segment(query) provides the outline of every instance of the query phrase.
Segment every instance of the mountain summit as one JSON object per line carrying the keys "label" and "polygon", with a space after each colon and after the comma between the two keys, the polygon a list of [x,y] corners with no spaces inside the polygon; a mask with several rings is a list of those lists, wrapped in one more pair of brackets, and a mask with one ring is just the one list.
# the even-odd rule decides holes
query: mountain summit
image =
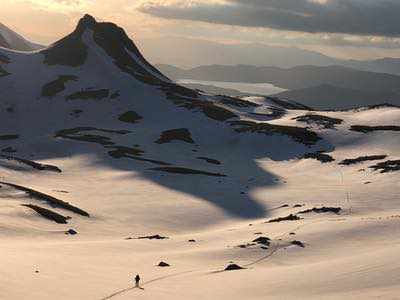
{"label": "mountain summit", "polygon": [[47,49],[43,50],[45,57],[45,63],[52,65],[79,66],[85,63],[90,45],[84,41],[89,38],[84,36],[90,33],[95,44],[103,49],[108,55],[114,59],[116,64],[120,69],[133,75],[136,71],[144,75],[149,75],[154,72],[164,80],[170,81],[145,60],[134,43],[127,35],[123,29],[112,23],[98,22],[91,15],[85,15],[78,23],[77,27],[71,34],[55,43]]}

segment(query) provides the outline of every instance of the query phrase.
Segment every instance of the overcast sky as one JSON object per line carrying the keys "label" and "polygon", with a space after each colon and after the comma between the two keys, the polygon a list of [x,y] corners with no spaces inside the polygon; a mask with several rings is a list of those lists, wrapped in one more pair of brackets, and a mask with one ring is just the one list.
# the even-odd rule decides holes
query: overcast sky
{"label": "overcast sky", "polygon": [[155,38],[166,36],[176,36],[203,39],[228,43],[242,43],[253,42],[277,45],[297,46],[301,48],[315,50],[325,54],[343,58],[375,58],[387,56],[400,57],[400,28],[399,24],[400,0],[188,0],[184,1],[178,0],[1,0],[0,21],[33,41],[47,44],[56,40],[72,30],[82,14],[89,13],[100,19],[114,22],[125,28],[128,33],[136,39]]}

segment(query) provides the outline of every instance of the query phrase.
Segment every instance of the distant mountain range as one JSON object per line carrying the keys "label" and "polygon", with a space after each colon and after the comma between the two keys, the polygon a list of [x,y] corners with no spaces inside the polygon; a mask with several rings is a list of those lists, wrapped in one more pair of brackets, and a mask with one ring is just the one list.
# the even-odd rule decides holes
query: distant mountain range
{"label": "distant mountain range", "polygon": [[348,109],[358,107],[377,105],[385,103],[396,104],[400,104],[400,97],[398,93],[386,92],[378,92],[357,90],[348,88],[343,88],[327,84],[323,84],[313,87],[287,91],[275,95],[273,96],[278,97],[281,99],[289,99],[320,110],[333,109]]}
{"label": "distant mountain range", "polygon": [[314,51],[306,50],[294,47],[283,47],[260,44],[249,43],[245,44],[226,44],[204,40],[175,37],[167,37],[158,39],[142,39],[139,44],[141,49],[148,54],[149,61],[158,64],[168,64],[184,68],[193,68],[198,66],[218,64],[221,65],[235,65],[239,64],[257,66],[271,66],[283,68],[290,68],[303,65],[324,66],[338,65],[357,69],[367,71],[400,75],[400,58],[388,58],[373,60],[346,60],[333,58]]}
{"label": "distant mountain range", "polygon": [[199,67],[187,70],[167,65],[158,65],[159,69],[172,79],[181,79],[257,83],[269,83],[291,91],[278,94],[277,96],[297,101],[303,104],[322,109],[340,109],[354,107],[362,105],[371,105],[385,103],[400,105],[400,76],[388,74],[364,71],[338,66],[319,67],[315,66],[302,66],[285,69],[274,67],[258,67],[245,65],[231,66],[216,65]]}
{"label": "distant mountain range", "polygon": [[4,24],[0,23],[0,47],[8,48],[14,50],[25,51],[29,51],[36,50],[42,48],[42,46],[31,42],[27,40],[23,37],[6,26]]}
{"label": "distant mountain range", "polygon": [[155,39],[146,39],[140,40],[140,46],[143,52],[147,53],[150,61],[159,64],[168,64],[177,66],[183,68],[192,68],[197,66],[217,64],[226,65],[232,65],[241,64],[263,66],[291,67],[303,65],[313,65],[324,66],[337,64],[338,60],[313,51],[305,50],[293,47],[282,47],[251,43],[241,44],[225,44],[216,42],[194,39],[175,37],[166,37]]}

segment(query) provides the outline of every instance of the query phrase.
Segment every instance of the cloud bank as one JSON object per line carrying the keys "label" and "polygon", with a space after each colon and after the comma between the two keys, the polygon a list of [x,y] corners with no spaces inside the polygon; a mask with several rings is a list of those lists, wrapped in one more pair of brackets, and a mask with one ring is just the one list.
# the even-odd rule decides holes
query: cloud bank
{"label": "cloud bank", "polygon": [[333,33],[390,37],[400,37],[399,19],[400,5],[400,0],[227,0],[223,2],[181,1],[160,1],[145,1],[137,8],[143,13],[167,19],[176,19],[197,21],[218,24],[234,25],[248,27],[259,27],[290,31],[313,33]]}

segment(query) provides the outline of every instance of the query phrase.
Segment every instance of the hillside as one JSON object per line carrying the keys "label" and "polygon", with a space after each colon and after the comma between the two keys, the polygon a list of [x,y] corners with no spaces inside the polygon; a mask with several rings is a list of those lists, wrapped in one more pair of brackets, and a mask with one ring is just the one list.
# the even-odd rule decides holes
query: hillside
{"label": "hillside", "polygon": [[[220,65],[204,66],[186,70],[167,65],[158,65],[157,67],[165,74],[173,79],[186,79],[254,83],[269,83],[281,88],[291,90],[277,95],[300,102],[306,105],[315,104],[317,108],[326,108],[333,109],[337,108],[344,109],[370,105],[370,104],[389,103],[395,105],[400,105],[400,76],[381,73],[368,72],[339,66],[318,67],[314,66],[302,66],[286,69],[271,67],[260,67],[239,65],[237,66],[224,66]],[[327,93],[325,89],[326,87],[332,92],[334,88],[334,93]]]}
{"label": "hillside", "polygon": [[0,47],[2,47],[20,51],[31,51],[36,50],[42,48],[42,46],[32,43],[28,41],[20,35],[15,32],[6,26],[4,24],[0,23]]}
{"label": "hillside", "polygon": [[[86,14],[71,34],[43,50],[26,53],[0,48],[0,234],[2,266],[0,270],[0,299],[131,299],[135,297],[146,299],[306,299],[395,298],[399,294],[398,277],[399,226],[398,185],[400,178],[400,108],[383,106],[336,112],[318,112],[294,102],[272,97],[236,97],[208,95],[176,84],[149,63],[123,29],[112,23],[100,22]],[[134,288],[132,278],[139,272],[144,290]]]}
{"label": "hillside", "polygon": [[364,91],[346,88],[342,88],[326,84],[318,86],[282,92],[273,96],[283,99],[289,99],[320,110],[341,109],[349,109],[359,107],[377,105],[384,103],[400,104],[400,95],[395,93],[385,92],[378,92]]}

